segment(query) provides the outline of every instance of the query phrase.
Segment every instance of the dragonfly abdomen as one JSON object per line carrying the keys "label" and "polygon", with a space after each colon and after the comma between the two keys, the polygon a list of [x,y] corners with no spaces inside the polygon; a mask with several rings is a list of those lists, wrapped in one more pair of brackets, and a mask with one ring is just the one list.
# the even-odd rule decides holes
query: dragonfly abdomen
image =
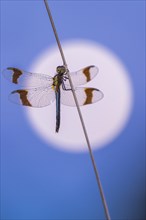
{"label": "dragonfly abdomen", "polygon": [[56,132],[58,132],[60,127],[60,88],[57,89],[59,90],[55,92],[56,98]]}

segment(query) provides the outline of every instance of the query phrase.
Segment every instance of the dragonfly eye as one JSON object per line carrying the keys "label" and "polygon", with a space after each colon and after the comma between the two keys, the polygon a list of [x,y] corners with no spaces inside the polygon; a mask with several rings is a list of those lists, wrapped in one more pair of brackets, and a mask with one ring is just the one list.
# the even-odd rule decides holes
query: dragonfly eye
{"label": "dragonfly eye", "polygon": [[63,74],[67,71],[66,70],[65,66],[58,66],[56,69],[57,73],[62,74]]}

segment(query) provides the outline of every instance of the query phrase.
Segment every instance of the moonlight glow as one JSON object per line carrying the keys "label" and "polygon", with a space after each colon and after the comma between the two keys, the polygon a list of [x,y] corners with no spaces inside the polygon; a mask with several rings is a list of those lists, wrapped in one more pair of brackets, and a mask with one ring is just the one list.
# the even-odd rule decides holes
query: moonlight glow
{"label": "moonlight glow", "polygon": [[[94,104],[81,107],[81,109],[91,144],[93,149],[101,148],[110,142],[120,134],[127,122],[131,111],[132,103],[132,89],[130,80],[127,71],[119,59],[110,51],[106,48],[93,42],[80,40],[81,41],[71,41],[63,44],[63,48],[70,72],[74,72],[89,65],[96,65],[99,69],[99,74],[90,82],[84,85],[86,87],[94,87],[99,89],[104,93],[104,98],[98,102]],[[40,109],[34,108],[27,108],[27,114],[30,122],[37,134],[49,144],[53,143],[55,147],[63,150],[80,152],[81,151],[86,151],[87,147],[83,132],[76,107],[68,107],[61,104],[61,124],[59,133],[55,133],[55,101],[54,103],[46,107]],[[62,61],[57,47],[52,48],[49,48],[38,57],[33,64],[30,70],[31,72],[42,73],[54,76],[57,65],[62,65]]]}

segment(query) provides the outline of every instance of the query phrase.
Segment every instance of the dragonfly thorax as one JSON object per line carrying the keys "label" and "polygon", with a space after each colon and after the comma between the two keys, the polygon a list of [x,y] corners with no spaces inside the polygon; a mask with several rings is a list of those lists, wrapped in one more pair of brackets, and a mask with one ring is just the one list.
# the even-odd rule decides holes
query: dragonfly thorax
{"label": "dragonfly thorax", "polygon": [[57,74],[53,77],[53,85],[56,90],[58,90],[58,89],[62,83],[62,82],[64,78],[65,73],[66,75],[67,70],[65,66],[58,66],[56,69]]}

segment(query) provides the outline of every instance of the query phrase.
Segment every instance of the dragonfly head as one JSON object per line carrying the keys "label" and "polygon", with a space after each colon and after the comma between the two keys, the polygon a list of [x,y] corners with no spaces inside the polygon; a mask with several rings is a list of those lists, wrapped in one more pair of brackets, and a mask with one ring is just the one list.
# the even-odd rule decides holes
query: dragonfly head
{"label": "dragonfly head", "polygon": [[62,75],[66,73],[66,71],[67,71],[65,66],[58,66],[56,69],[57,73]]}

